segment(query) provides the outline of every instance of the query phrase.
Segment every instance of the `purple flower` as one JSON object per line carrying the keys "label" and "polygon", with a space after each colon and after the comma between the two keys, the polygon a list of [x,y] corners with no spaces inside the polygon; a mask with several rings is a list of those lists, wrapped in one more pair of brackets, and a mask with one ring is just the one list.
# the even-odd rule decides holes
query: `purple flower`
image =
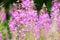
{"label": "purple flower", "polygon": [[10,13],[13,18],[15,18],[19,16],[18,11],[16,10],[10,10]]}
{"label": "purple flower", "polygon": [[11,32],[14,32],[16,28],[17,23],[15,22],[17,21],[13,20],[9,22],[9,27]]}
{"label": "purple flower", "polygon": [[45,29],[43,30],[49,31],[51,28],[51,20],[48,14],[46,7],[42,7],[41,12],[40,10],[39,21],[40,28]]}
{"label": "purple flower", "polygon": [[25,8],[30,6],[30,0],[24,0],[26,1],[22,0],[22,7]]}

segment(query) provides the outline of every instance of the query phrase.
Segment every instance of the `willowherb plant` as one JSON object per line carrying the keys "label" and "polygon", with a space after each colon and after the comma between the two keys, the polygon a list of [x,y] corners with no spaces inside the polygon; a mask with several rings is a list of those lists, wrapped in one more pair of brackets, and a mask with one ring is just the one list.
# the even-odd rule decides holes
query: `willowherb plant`
{"label": "willowherb plant", "polygon": [[59,0],[54,0],[53,7],[52,5],[51,12],[51,19],[55,21],[56,21],[57,28],[59,28],[59,20],[60,16],[59,18],[60,14],[60,2],[57,1]]}
{"label": "willowherb plant", "polygon": [[44,39],[44,40],[48,40],[49,36],[49,33],[51,29],[51,19],[48,14],[47,9],[44,3],[43,6],[41,10],[40,9],[39,19],[38,17],[38,22],[40,26],[39,26],[41,30],[41,37],[45,38]]}
{"label": "willowherb plant", "polygon": [[[50,35],[53,35],[49,37],[54,40],[56,40],[54,39],[59,40],[59,36],[60,36],[58,31],[59,27],[59,21],[58,23],[59,19],[60,9],[59,10],[60,2],[59,4],[58,0],[53,0],[53,4],[51,10],[51,16],[52,24],[51,31]],[[52,38],[52,36],[53,36],[53,37]]]}
{"label": "willowherb plant", "polygon": [[[60,11],[59,12],[60,8],[60,3],[58,2],[56,1],[58,0],[54,0],[54,2],[51,9],[51,18],[49,17],[47,9],[44,5],[40,11],[40,14],[38,18],[37,11],[35,8],[34,1],[32,0],[22,0],[22,4],[21,2],[22,8],[20,9],[19,10],[17,4],[14,4],[12,8],[12,10],[11,8],[9,12],[11,16],[11,20],[9,21],[9,25],[10,31],[12,35],[12,40],[17,40],[15,39],[20,40],[40,40],[41,35],[42,37],[43,35],[44,39],[49,40],[52,38],[49,39],[50,35],[49,37],[49,33],[53,30],[52,29],[54,23],[51,21],[56,21],[57,24],[56,23],[55,28],[56,26],[57,25],[58,28],[60,23],[60,22],[59,18],[60,19],[59,15]],[[41,30],[42,28],[42,32],[41,34]],[[19,2],[19,1],[20,0],[16,1]],[[20,6],[19,5],[19,7],[20,7]],[[55,29],[54,28],[54,30],[55,30]]]}
{"label": "willowherb plant", "polygon": [[6,19],[6,15],[5,10],[2,6],[1,8],[0,13],[0,21],[5,21]]}
{"label": "willowherb plant", "polygon": [[[9,27],[12,34],[14,35],[17,35],[17,31],[19,31],[19,36],[21,37],[19,39],[22,40],[22,39],[24,40],[27,39],[26,37],[30,37],[30,38],[28,38],[29,40],[38,40],[40,38],[40,34],[39,33],[41,33],[39,32],[39,28],[37,24],[37,19],[38,19],[37,12],[36,10],[34,10],[34,4],[33,4],[33,0],[31,1],[31,0],[22,0],[22,9],[19,10],[19,9],[12,9],[10,10],[10,14],[12,19],[13,19],[9,22]],[[28,2],[28,4],[26,5],[26,4],[24,4],[25,2],[27,3]],[[20,28],[19,30],[17,30],[17,28]],[[18,26],[20,26],[18,27]],[[28,34],[30,34],[28,35]],[[24,3],[23,2],[24,2]],[[24,5],[23,4],[24,4]],[[24,6],[24,7],[23,7]],[[37,30],[38,29],[38,30]],[[14,32],[14,33],[13,33]],[[32,35],[33,35],[33,36]],[[13,37],[14,37],[14,36]],[[16,37],[16,36],[15,36]],[[32,37],[31,37],[32,36]],[[14,39],[13,40],[14,40]]]}
{"label": "willowherb plant", "polygon": [[[40,12],[40,14],[39,19],[41,28],[42,28],[47,31],[50,30],[51,26],[51,20],[48,14],[46,7],[43,6]],[[45,20],[44,21],[44,19],[45,19]]]}
{"label": "willowherb plant", "polygon": [[[34,9],[34,3],[33,3],[33,0],[25,0],[26,1],[22,0],[22,9],[24,9],[26,11],[26,15],[27,15],[26,28],[29,29],[28,31],[31,33],[29,35],[27,35],[28,32],[26,33],[26,37],[30,37],[29,40],[38,40],[40,36],[40,34],[39,34],[39,27],[37,26],[37,19],[38,19],[38,16],[37,16],[37,11]],[[24,3],[28,3],[27,5],[26,4],[23,5],[23,1]],[[36,30],[37,28],[38,30]],[[25,5],[26,5],[26,6]],[[32,35],[33,35],[33,36]],[[32,36],[32,37],[31,37]]]}

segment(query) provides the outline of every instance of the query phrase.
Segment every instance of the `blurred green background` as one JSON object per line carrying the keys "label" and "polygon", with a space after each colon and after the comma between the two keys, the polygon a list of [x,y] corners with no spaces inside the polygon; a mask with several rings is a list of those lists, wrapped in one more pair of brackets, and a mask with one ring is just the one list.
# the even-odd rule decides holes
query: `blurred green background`
{"label": "blurred green background", "polygon": [[[35,5],[38,12],[39,12],[42,7],[42,6],[44,2],[48,10],[49,13],[52,5],[52,0],[34,0]],[[17,3],[16,0],[0,0],[0,5],[3,4],[4,4],[5,9],[7,14],[6,13],[7,17],[7,20],[9,20],[9,16],[8,18],[9,15],[8,13],[9,11],[9,5],[10,5],[15,2],[16,3]],[[20,4],[21,2],[21,0],[20,0]]]}

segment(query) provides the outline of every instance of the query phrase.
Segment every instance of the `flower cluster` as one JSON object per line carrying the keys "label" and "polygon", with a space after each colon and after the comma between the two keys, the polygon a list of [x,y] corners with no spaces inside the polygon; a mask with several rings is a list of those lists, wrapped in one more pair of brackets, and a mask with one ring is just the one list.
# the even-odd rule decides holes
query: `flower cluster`
{"label": "flower cluster", "polygon": [[[51,20],[49,16],[46,8],[44,4],[40,12],[39,19],[40,27],[44,29],[46,30],[44,31],[47,31],[51,29]],[[45,19],[45,20],[44,21],[44,19]]]}
{"label": "flower cluster", "polygon": [[55,21],[56,21],[58,29],[59,27],[60,29],[59,23],[60,25],[60,20],[59,22],[60,18],[60,2],[57,1],[59,0],[55,0],[52,2],[54,2],[51,9],[51,19]]}
{"label": "flower cluster", "polygon": [[[52,8],[51,8],[51,18],[49,17],[46,6],[43,4],[43,6],[42,9],[40,10],[40,15],[39,16],[37,15],[37,10],[35,8],[33,0],[22,0],[21,6],[22,5],[22,8],[21,9],[17,9],[17,5],[15,4],[13,5],[13,8],[11,9],[10,10],[9,12],[11,16],[11,20],[9,21],[9,26],[11,33],[13,33],[13,35],[16,35],[16,37],[18,37],[19,39],[22,40],[22,39],[24,40],[27,39],[27,40],[39,40],[41,35],[40,35],[40,29],[43,29],[46,32],[47,31],[47,32],[50,32],[52,27],[52,20],[55,20],[57,24],[58,27],[60,27],[59,25],[60,24],[60,20],[59,19],[60,19],[59,15],[60,11],[59,10],[60,10],[60,3],[59,2],[56,2],[57,0],[54,0],[54,2]],[[26,37],[29,37],[29,38],[26,38]],[[48,36],[47,34],[45,36],[47,35]],[[18,37],[18,36],[20,36]],[[19,1],[19,0],[18,0]],[[32,37],[31,36],[32,36]],[[20,37],[20,38],[19,37]],[[13,40],[14,40],[14,39]]]}

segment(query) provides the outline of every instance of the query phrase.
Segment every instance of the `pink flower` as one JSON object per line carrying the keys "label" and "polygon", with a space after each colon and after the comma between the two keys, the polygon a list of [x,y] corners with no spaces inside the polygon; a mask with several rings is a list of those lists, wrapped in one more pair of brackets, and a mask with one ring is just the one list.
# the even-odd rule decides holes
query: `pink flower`
{"label": "pink flower", "polygon": [[54,0],[55,1],[51,9],[51,18],[56,21],[57,25],[56,23],[58,29],[60,29],[60,25],[59,27],[60,21],[60,7],[59,9],[60,5],[60,2],[57,0],[56,1]]}
{"label": "pink flower", "polygon": [[1,10],[0,17],[0,21],[5,21],[6,19],[6,14],[4,8]]}
{"label": "pink flower", "polygon": [[14,32],[16,28],[17,23],[15,22],[17,21],[13,20],[9,22],[9,27],[11,32]]}
{"label": "pink flower", "polygon": [[[51,24],[51,20],[47,14],[43,14],[43,16],[40,16],[39,20],[40,22],[40,27],[41,27],[46,30],[48,29],[49,31],[50,29],[49,30]],[[44,19],[45,19],[45,20],[44,21]]]}
{"label": "pink flower", "polygon": [[23,8],[31,6],[30,5],[30,0],[24,0],[26,1],[22,0],[22,6]]}

